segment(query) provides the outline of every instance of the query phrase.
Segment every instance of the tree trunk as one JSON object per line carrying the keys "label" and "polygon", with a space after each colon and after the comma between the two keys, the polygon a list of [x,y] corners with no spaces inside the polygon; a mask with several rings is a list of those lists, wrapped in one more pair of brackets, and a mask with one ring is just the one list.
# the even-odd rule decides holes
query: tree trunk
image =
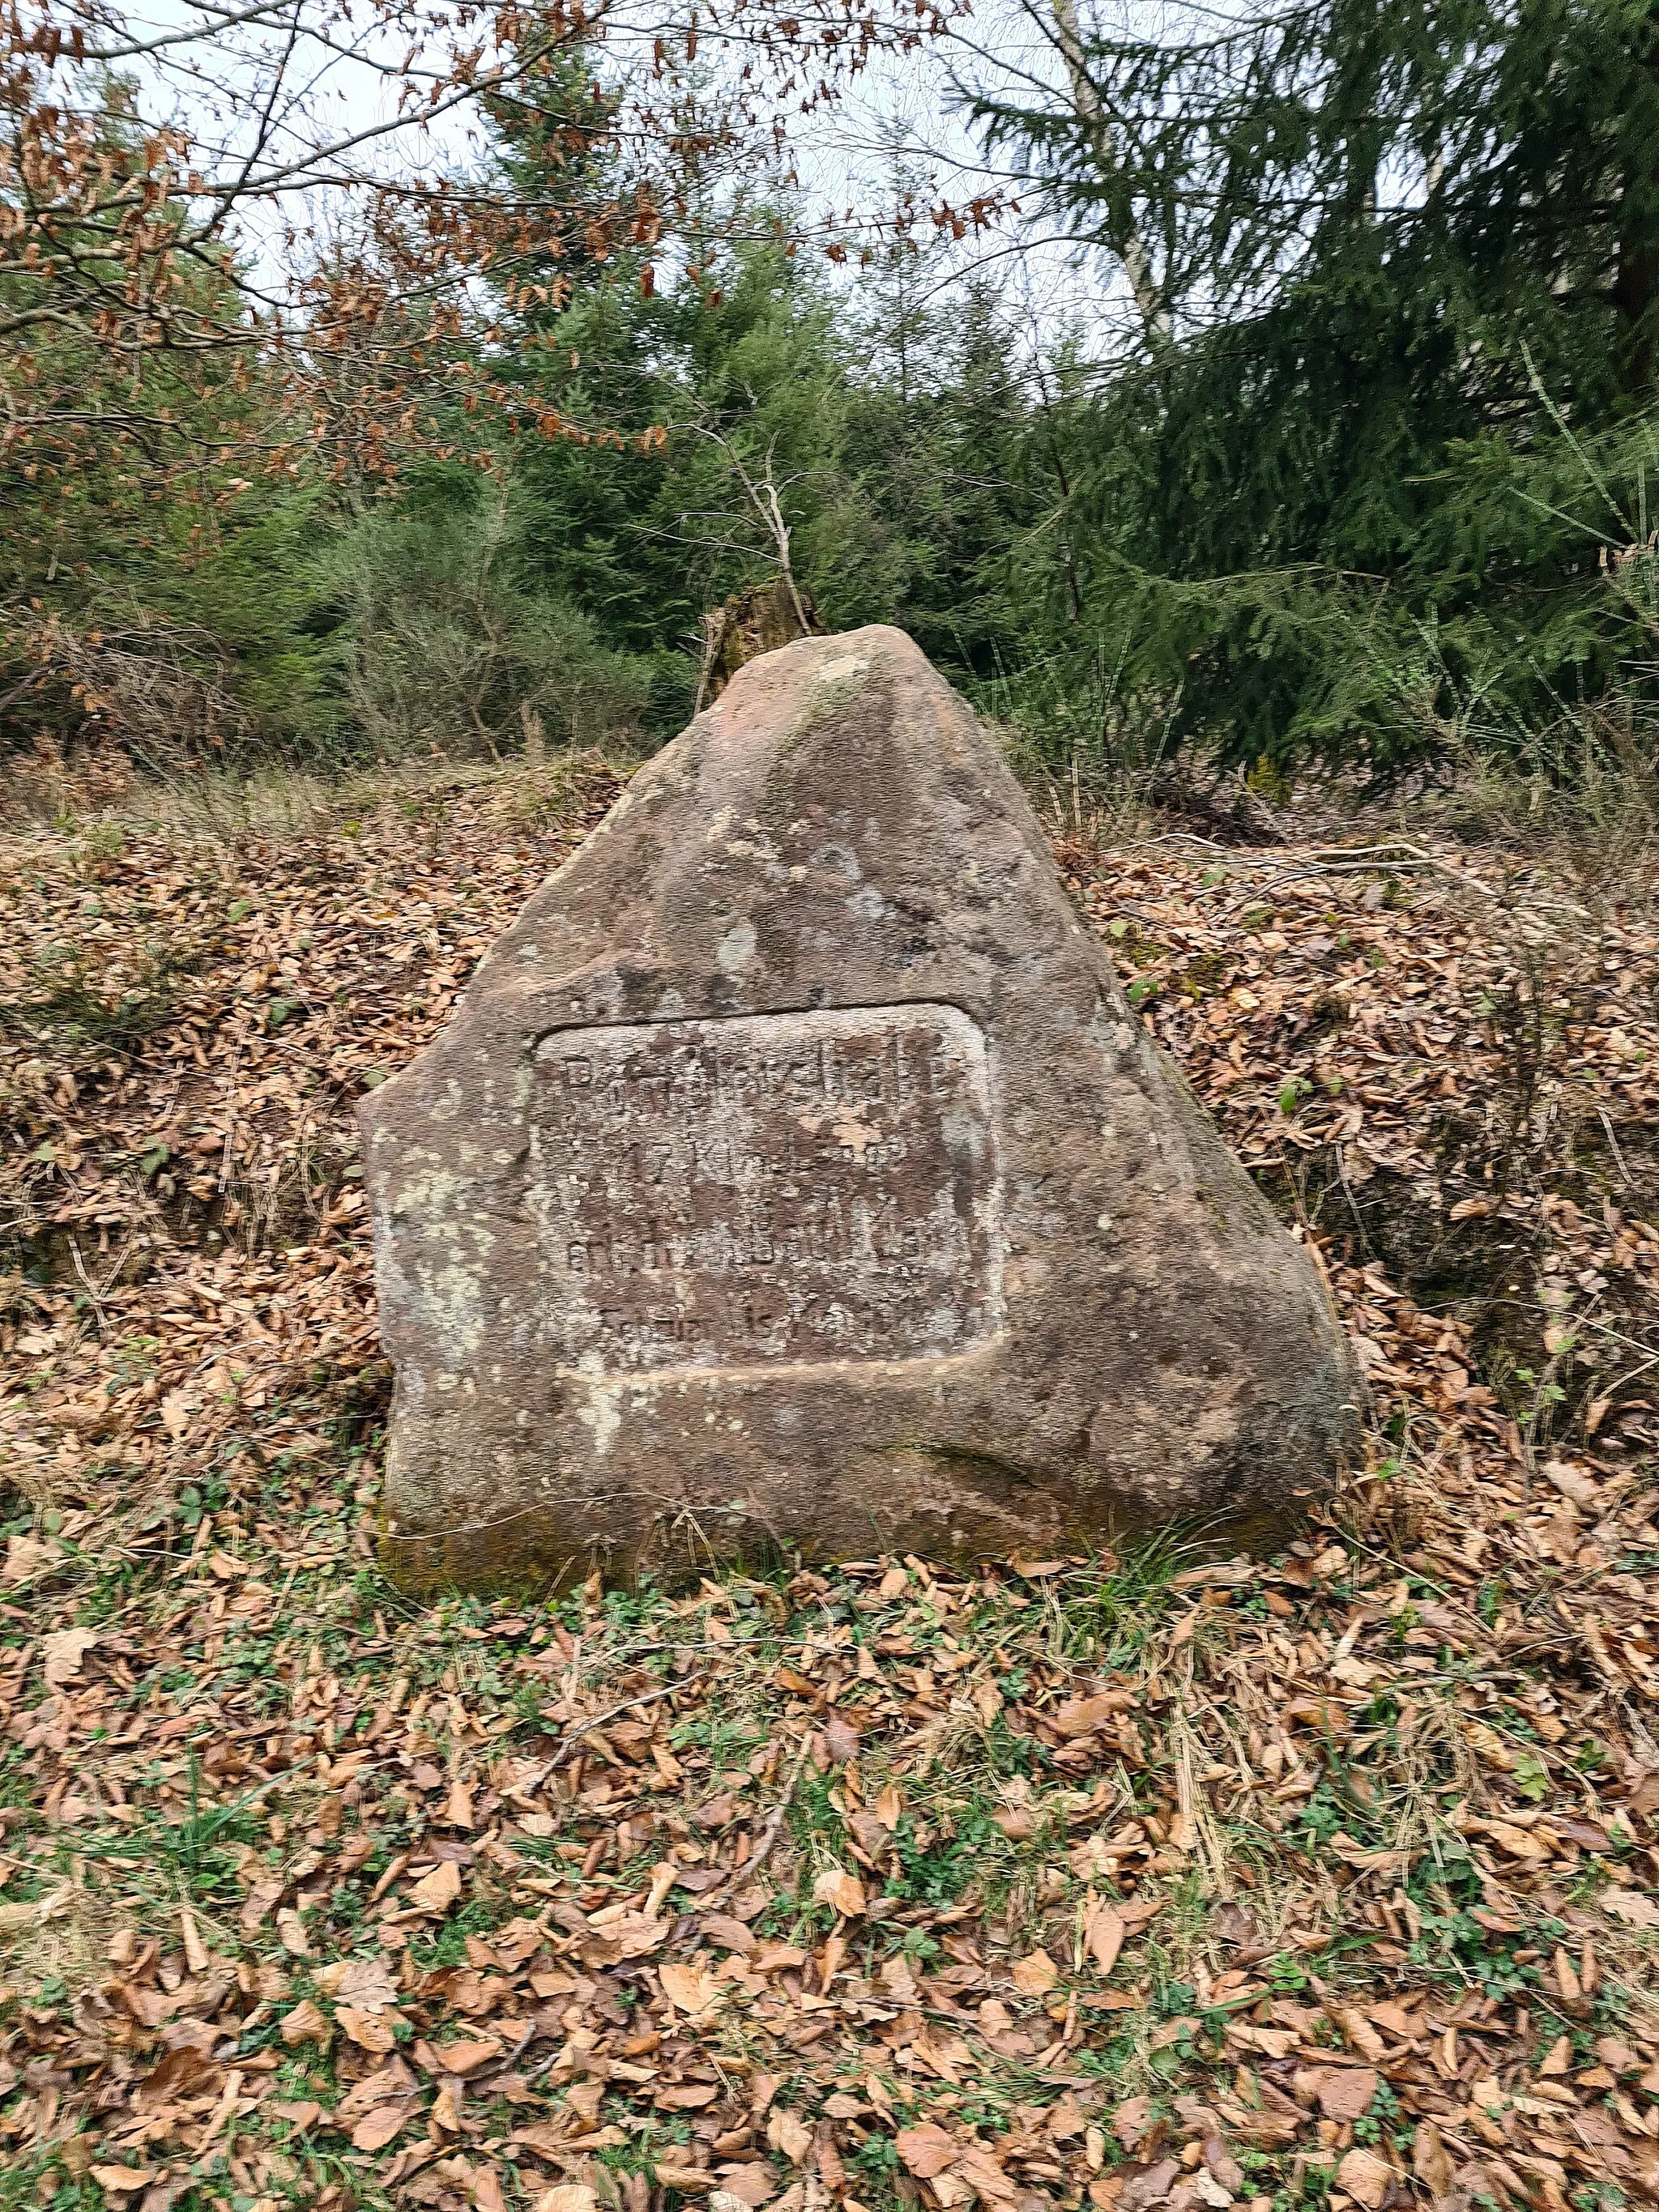
{"label": "tree trunk", "polygon": [[[1117,164],[1109,127],[1096,85],[1089,75],[1075,0],[1053,0],[1057,42],[1067,70],[1074,107],[1103,176],[1109,178],[1116,173]],[[1150,257],[1131,216],[1127,220],[1124,235],[1115,241],[1137,307],[1149,337],[1164,343],[1170,337],[1170,315],[1155,278]]]}

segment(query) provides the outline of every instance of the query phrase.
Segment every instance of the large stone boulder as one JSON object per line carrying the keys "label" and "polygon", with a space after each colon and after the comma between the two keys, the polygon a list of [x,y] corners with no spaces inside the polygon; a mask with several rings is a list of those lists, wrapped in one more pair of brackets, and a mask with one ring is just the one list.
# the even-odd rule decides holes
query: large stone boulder
{"label": "large stone boulder", "polygon": [[636,775],[601,827],[536,896],[482,965],[442,1036],[360,1109],[374,1216],[381,1333],[398,1371],[388,1461],[388,1565],[410,1583],[691,1571],[715,1556],[1042,1553],[1194,1516],[1247,1539],[1333,1475],[1356,1435],[1357,1376],[1317,1276],[1126,1004],[1104,951],[1069,904],[1040,829],[991,738],[903,634],[878,628],[795,643],[744,666],[715,704]]}

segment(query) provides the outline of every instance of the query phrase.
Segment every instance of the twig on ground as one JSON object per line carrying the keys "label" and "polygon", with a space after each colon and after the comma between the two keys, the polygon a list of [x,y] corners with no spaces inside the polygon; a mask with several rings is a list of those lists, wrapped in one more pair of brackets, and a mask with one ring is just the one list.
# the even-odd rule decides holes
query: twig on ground
{"label": "twig on ground", "polygon": [[566,1763],[580,1741],[609,1722],[630,1711],[672,1695],[677,1689],[696,1686],[690,1682],[677,1682],[635,1696],[588,1718],[568,1732],[559,1747],[532,1784],[524,1786],[523,1795],[532,1796]]}
{"label": "twig on ground", "polygon": [[724,1879],[699,1899],[699,1909],[704,1909],[729,1889],[740,1875],[746,1882],[760,1871],[778,1841],[805,1762],[811,1749],[814,1731],[809,1727],[805,1731],[781,1796],[768,1817],[756,1850],[741,1866],[732,1869]]}

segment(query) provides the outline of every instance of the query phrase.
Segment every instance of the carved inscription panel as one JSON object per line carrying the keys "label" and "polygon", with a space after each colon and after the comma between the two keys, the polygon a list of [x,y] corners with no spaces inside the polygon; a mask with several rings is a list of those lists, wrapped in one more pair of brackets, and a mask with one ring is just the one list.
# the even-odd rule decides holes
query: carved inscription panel
{"label": "carved inscription panel", "polygon": [[978,1027],[954,1006],[923,1005],[563,1030],[544,1038],[537,1053],[526,1205],[538,1227],[542,1343],[562,1362],[593,1372],[932,1357],[963,1352],[994,1334],[1000,1323],[999,1195],[985,1045]]}

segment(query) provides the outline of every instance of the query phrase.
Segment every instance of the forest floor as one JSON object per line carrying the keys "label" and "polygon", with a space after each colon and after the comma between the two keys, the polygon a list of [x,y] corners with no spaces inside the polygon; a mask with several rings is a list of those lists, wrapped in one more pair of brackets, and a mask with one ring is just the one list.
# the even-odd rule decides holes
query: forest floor
{"label": "forest floor", "polygon": [[1110,1557],[708,1574],[689,1590],[413,1605],[377,1572],[378,1437],[386,1405],[353,1104],[434,1034],[480,952],[615,793],[614,776],[586,763],[298,796],[286,814],[125,815],[10,836],[0,851],[0,2207],[271,2212],[288,2203],[624,2211],[1093,2206],[1105,2212],[1437,2204],[1601,2212],[1659,2192],[1659,958],[1650,878],[1589,884],[1565,862],[1433,835],[1243,850],[1170,828],[1109,851],[1060,822],[1060,856],[1149,1022],[1323,1267],[1375,1394],[1366,1467],[1277,1559],[1217,1559],[1197,1533]]}

